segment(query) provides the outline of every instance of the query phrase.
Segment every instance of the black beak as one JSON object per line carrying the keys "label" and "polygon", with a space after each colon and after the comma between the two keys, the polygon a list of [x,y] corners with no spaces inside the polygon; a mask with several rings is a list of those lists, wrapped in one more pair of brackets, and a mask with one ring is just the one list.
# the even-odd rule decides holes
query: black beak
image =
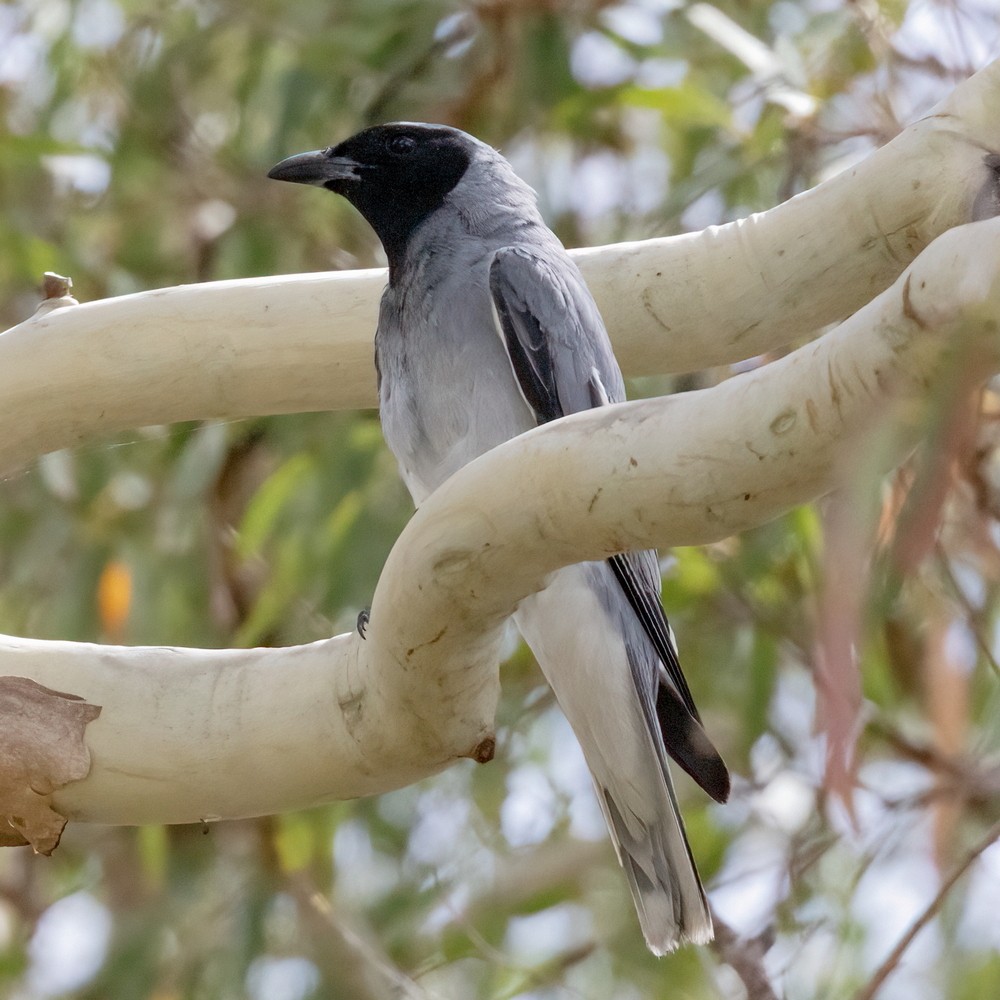
{"label": "black beak", "polygon": [[329,150],[318,150],[293,155],[281,161],[268,172],[268,178],[283,181],[321,186],[335,185],[339,182],[355,182],[360,180],[360,163],[345,157],[331,156]]}

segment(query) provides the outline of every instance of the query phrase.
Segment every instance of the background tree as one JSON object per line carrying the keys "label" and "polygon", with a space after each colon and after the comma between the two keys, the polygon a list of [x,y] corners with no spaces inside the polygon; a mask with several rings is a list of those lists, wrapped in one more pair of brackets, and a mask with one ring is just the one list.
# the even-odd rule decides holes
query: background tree
{"label": "background tree", "polygon": [[[608,4],[292,3],[271,9],[196,2],[166,11],[93,0],[9,5],[0,12],[4,327],[28,313],[41,270],[71,272],[83,300],[187,281],[379,263],[369,230],[337,199],[303,200],[262,179],[274,160],[390,117],[450,121],[501,147],[539,192],[545,214],[570,246],[657,235],[740,217],[809,187],[887,139],[998,48],[990,4],[866,6],[850,4]],[[946,384],[922,413],[932,445],[884,486],[876,556],[867,570],[867,535],[832,501],[705,549],[678,549],[667,562],[664,598],[681,640],[695,695],[742,784],[723,810],[684,787],[688,828],[719,913],[741,933],[760,936],[768,970],[788,997],[845,995],[864,984],[997,813],[997,673],[992,653],[998,573],[992,393],[986,389],[971,408]],[[732,970],[694,948],[658,962],[646,956],[578,754],[529,656],[519,650],[504,670],[497,760],[486,769],[468,765],[393,795],[288,816],[202,828],[70,829],[51,862],[18,850],[0,854],[0,974],[10,995],[279,997],[739,995]],[[307,416],[154,428],[45,459],[4,481],[0,495],[0,630],[17,635],[207,645],[303,642],[350,628],[409,509],[372,414]],[[989,996],[999,985],[996,848],[955,888],[882,996]],[[815,667],[845,633],[860,651],[867,712],[851,818],[831,791],[815,729]],[[633,395],[713,383],[729,370],[632,385]],[[847,564],[868,583],[844,605],[832,571]],[[878,485],[861,461],[850,489],[871,498]]]}

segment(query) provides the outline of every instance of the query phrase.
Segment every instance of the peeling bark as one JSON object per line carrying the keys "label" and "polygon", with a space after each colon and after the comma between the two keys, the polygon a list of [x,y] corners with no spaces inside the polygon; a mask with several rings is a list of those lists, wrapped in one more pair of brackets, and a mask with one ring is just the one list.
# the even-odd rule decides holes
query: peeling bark
{"label": "peeling bark", "polygon": [[0,829],[0,846],[31,845],[35,852],[48,855],[57,847],[67,819],[51,806],[52,793],[87,776],[91,766],[91,756],[84,739],[86,726],[101,714],[101,706],[88,703],[76,695],[53,690],[24,677],[0,676],[0,718],[4,719],[0,733],[0,816],[4,822]]}

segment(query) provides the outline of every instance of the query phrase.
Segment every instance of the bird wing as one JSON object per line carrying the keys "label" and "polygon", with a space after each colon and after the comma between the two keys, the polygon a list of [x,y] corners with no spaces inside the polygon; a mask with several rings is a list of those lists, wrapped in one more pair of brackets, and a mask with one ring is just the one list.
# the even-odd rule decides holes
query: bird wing
{"label": "bird wing", "polygon": [[597,308],[579,273],[551,261],[545,256],[520,247],[504,247],[495,252],[490,269],[490,289],[500,333],[521,391],[539,424],[604,403],[625,400],[624,386]]}
{"label": "bird wing", "polygon": [[[574,412],[625,399],[624,384],[598,310],[579,272],[563,259],[554,262],[545,255],[522,247],[504,247],[495,252],[491,263],[489,285],[498,328],[523,398],[541,424]],[[617,554],[608,560],[618,584],[660,659],[658,675],[646,675],[639,662],[633,663],[633,679],[649,723],[660,728],[666,750],[715,800],[724,801],[729,791],[728,771],[705,733],[680,665],[673,636],[659,600],[660,581],[655,551]]]}

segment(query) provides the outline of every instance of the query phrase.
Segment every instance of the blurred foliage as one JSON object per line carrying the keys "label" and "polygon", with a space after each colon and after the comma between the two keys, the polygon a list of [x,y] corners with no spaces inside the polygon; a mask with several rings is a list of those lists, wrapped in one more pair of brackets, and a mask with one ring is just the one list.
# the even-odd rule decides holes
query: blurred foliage
{"label": "blurred foliage", "polygon": [[[568,245],[640,238],[726,221],[777,204],[882,144],[998,49],[991,0],[722,0],[713,7],[674,0],[478,0],[352,0],[239,3],[231,0],[15,0],[0,7],[0,327],[31,312],[43,270],[71,274],[81,300],[188,282],[380,263],[375,237],[346,204],[266,181],[274,161],[389,118],[449,121],[502,148],[539,192],[544,213]],[[690,948],[660,961],[647,955],[573,739],[524,649],[504,667],[497,758],[377,799],[204,828],[70,829],[52,860],[11,848],[0,854],[0,995],[12,997],[351,999],[391,996],[514,998],[739,997],[741,985],[715,951]],[[963,400],[944,390],[925,413],[927,449],[885,484],[860,467],[846,493],[864,513],[845,544],[865,547],[856,636],[865,700],[852,818],[825,781],[814,677],[824,581],[843,548],[827,504],[798,510],[740,537],[666,558],[664,595],[704,719],[738,778],[732,803],[717,808],[681,778],[680,790],[694,851],[718,912],[740,932],[767,945],[767,968],[787,998],[843,997],[862,985],[935,892],[939,878],[996,817],[1000,673],[994,660],[1000,579],[999,397],[985,391],[972,418]],[[105,642],[225,645],[298,643],[351,628],[410,509],[372,413],[299,416],[152,428],[49,456],[0,483],[0,631]],[[1000,859],[995,848],[947,902],[880,996],[920,998],[1000,996]],[[729,376],[718,370],[676,380],[644,379],[637,393],[682,388]]]}

